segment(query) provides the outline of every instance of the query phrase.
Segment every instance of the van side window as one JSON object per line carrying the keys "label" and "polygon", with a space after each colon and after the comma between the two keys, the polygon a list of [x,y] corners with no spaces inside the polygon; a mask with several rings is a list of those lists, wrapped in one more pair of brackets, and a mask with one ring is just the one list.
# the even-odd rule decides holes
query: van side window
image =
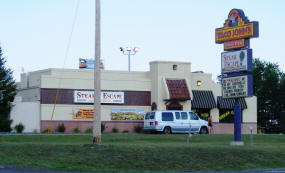
{"label": "van side window", "polygon": [[182,121],[183,120],[187,120],[188,119],[187,112],[181,112]]}
{"label": "van side window", "polygon": [[150,119],[154,119],[155,115],[155,112],[151,112],[150,117]]}
{"label": "van side window", "polygon": [[191,112],[189,112],[190,116],[191,116],[191,120],[199,120],[199,118],[195,113]]}
{"label": "van side window", "polygon": [[173,119],[173,116],[172,112],[162,112],[162,121],[173,121],[174,117]]}
{"label": "van side window", "polygon": [[147,112],[145,116],[145,120],[148,120],[150,115],[150,112]]}
{"label": "van side window", "polygon": [[180,119],[180,112],[175,112],[176,119]]}

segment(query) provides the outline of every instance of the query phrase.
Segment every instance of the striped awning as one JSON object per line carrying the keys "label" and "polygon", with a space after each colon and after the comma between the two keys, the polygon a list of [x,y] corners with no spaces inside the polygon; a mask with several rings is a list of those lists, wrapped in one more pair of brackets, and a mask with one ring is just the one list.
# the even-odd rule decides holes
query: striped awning
{"label": "striped awning", "polygon": [[[223,99],[222,96],[218,96],[217,100],[218,104],[218,108],[221,109],[234,109],[235,101],[235,99],[231,98]],[[247,107],[247,106],[246,102],[244,98],[239,98],[238,101],[240,103],[241,107],[241,109],[246,109]]]}
{"label": "striped awning", "polygon": [[215,108],[217,107],[216,104],[214,97],[213,92],[209,90],[192,90],[193,96],[193,100],[191,100],[191,107],[195,109],[199,108],[203,108],[208,109]]}

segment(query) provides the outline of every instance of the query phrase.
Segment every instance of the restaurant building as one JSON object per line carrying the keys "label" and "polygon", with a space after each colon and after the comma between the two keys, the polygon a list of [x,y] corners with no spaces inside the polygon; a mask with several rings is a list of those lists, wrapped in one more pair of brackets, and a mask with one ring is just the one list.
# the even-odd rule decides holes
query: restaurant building
{"label": "restaurant building", "polygon": [[[134,72],[101,70],[101,119],[106,128],[104,132],[111,132],[114,127],[122,131],[127,130],[133,133],[135,126],[143,126],[143,117],[145,113],[153,109],[162,110],[194,110],[201,118],[206,119],[211,115],[214,123],[214,133],[221,134],[233,134],[234,130],[233,113],[234,99],[223,99],[221,96],[221,86],[212,80],[212,74],[200,72],[191,72],[191,63],[187,62],[176,62],[154,61],[150,63],[150,70],[145,72]],[[93,127],[94,70],[90,69],[46,69],[27,73],[21,74],[21,80],[18,84],[18,92],[14,102],[14,107],[11,113],[11,119],[14,120],[12,126],[14,126],[20,122],[25,125],[25,132],[41,132],[50,127],[54,132],[60,123],[66,127],[66,132],[72,132],[76,128],[83,132],[87,129]],[[256,97],[238,99],[242,106],[242,133],[250,133],[249,126],[253,127],[255,134],[257,130],[257,101]]]}

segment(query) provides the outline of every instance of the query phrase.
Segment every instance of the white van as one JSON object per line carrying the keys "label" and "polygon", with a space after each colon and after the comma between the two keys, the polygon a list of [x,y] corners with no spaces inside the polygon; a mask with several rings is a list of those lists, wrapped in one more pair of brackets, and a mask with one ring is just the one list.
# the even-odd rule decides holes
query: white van
{"label": "white van", "polygon": [[144,130],[147,131],[151,131],[162,132],[166,134],[175,133],[188,133],[191,125],[191,133],[195,133],[206,134],[208,133],[208,122],[199,118],[199,116],[195,114],[196,113],[189,111],[170,110],[166,111],[157,111],[147,112],[144,118]]}

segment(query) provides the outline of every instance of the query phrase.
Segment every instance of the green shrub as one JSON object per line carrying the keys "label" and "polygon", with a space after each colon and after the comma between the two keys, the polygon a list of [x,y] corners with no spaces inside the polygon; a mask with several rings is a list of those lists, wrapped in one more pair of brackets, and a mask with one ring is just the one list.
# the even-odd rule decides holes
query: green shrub
{"label": "green shrub", "polygon": [[24,126],[21,122],[15,126],[15,129],[17,133],[22,133],[25,127]]}
{"label": "green shrub", "polygon": [[92,128],[87,128],[85,131],[85,133],[92,133],[93,132]]}
{"label": "green shrub", "polygon": [[138,125],[134,127],[135,132],[137,133],[141,133],[143,129],[143,127]]}
{"label": "green shrub", "polygon": [[78,128],[74,128],[73,132],[76,133],[80,133],[81,132]]}
{"label": "green shrub", "polygon": [[122,133],[129,133],[129,130],[123,130]]}
{"label": "green shrub", "polygon": [[112,130],[113,133],[118,133],[120,131],[115,127],[113,127]]}
{"label": "green shrub", "polygon": [[65,128],[66,129],[63,123],[61,124],[59,124],[57,128],[57,132],[65,132]]}
{"label": "green shrub", "polygon": [[44,129],[42,132],[42,133],[46,133],[51,132],[51,130],[47,128],[48,129]]}

